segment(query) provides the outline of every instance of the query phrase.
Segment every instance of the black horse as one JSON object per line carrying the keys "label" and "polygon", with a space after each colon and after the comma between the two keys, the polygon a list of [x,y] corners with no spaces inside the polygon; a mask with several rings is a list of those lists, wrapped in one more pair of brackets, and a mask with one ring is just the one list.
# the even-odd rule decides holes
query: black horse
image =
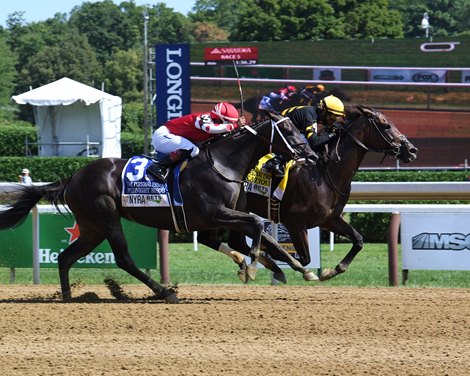
{"label": "black horse", "polygon": [[[307,230],[317,226],[349,239],[352,243],[352,248],[334,269],[324,269],[319,280],[328,280],[345,271],[356,255],[363,247],[363,238],[354,228],[343,219],[342,213],[350,195],[352,181],[366,153],[370,151],[384,153],[402,161],[408,163],[416,159],[418,150],[394,125],[389,119],[376,110],[360,106],[346,107],[347,115],[347,124],[338,138],[330,147],[324,162],[316,165],[306,164],[295,167],[290,171],[288,183],[279,209],[280,221],[286,227],[303,266],[310,263],[310,257]],[[267,198],[251,193],[241,195],[237,208],[255,213],[264,218],[269,218]],[[246,254],[248,249],[244,239],[239,233],[231,232],[229,239],[229,247]],[[198,241],[218,250],[219,245],[209,231],[198,234]],[[276,264],[271,263],[275,278],[284,282],[285,277]]]}
{"label": "black horse", "polygon": [[[105,158],[90,163],[67,179],[42,186],[18,186],[16,200],[8,209],[0,212],[0,229],[11,228],[23,221],[33,206],[43,198],[55,204],[67,204],[74,215],[80,231],[80,237],[59,255],[58,262],[63,299],[71,299],[69,268],[79,259],[87,255],[105,239],[110,243],[118,266],[148,286],[158,298],[174,304],[179,301],[174,290],[163,286],[138,269],[131,258],[121,224],[121,217],[147,226],[172,230],[176,228],[171,207],[140,208],[134,207],[123,207],[121,202],[122,188],[121,175],[127,159]],[[244,177],[264,154],[272,147],[282,154],[295,158],[299,153],[308,157],[310,152],[299,132],[288,118],[276,121],[266,120],[251,127],[247,126],[215,139],[203,146],[199,155],[188,163],[180,177],[180,188],[184,202],[184,213],[188,231],[228,228],[247,235],[254,239],[251,251],[254,267],[258,257],[263,225],[256,216],[235,210]],[[273,249],[283,251],[272,238],[264,233],[263,238]],[[309,272],[291,257],[292,267],[305,275]]]}

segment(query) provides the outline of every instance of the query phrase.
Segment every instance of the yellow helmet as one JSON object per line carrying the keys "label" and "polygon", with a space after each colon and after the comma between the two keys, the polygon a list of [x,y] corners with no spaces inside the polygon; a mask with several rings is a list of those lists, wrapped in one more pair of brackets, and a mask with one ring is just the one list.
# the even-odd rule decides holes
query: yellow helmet
{"label": "yellow helmet", "polygon": [[321,103],[321,107],[325,109],[327,111],[336,115],[343,116],[345,116],[344,109],[344,105],[340,99],[332,95],[330,95],[322,99]]}

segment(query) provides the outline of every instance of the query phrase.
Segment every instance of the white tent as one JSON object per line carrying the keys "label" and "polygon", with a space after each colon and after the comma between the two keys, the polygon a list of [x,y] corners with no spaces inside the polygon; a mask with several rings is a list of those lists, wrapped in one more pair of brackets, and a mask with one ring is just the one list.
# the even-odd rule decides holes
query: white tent
{"label": "white tent", "polygon": [[33,90],[11,97],[19,104],[30,104],[35,106],[35,117],[38,134],[39,156],[64,156],[91,155],[105,157],[121,157],[121,148],[120,144],[122,101],[120,97],[111,95],[65,77],[61,79]]}

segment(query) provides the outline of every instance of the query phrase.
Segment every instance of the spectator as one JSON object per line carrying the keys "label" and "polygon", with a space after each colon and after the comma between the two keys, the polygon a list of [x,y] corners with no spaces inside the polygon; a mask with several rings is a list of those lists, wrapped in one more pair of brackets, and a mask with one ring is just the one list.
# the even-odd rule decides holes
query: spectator
{"label": "spectator", "polygon": [[24,168],[19,176],[19,183],[26,185],[32,185],[32,179],[30,176],[30,171],[26,168]]}

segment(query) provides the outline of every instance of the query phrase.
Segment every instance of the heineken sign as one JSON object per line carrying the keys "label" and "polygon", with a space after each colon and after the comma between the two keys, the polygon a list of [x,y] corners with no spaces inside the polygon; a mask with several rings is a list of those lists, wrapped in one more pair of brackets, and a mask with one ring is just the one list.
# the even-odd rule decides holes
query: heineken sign
{"label": "heineken sign", "polygon": [[[59,254],[64,251],[67,247],[78,239],[80,232],[73,216],[54,213],[40,213],[39,220],[39,262],[41,268],[56,268]],[[26,221],[15,229],[0,232],[0,241],[2,245],[2,251],[0,255],[0,266],[13,268],[18,267],[32,267],[33,263],[32,246],[32,220],[30,214]],[[124,220],[122,220],[123,226],[128,243],[129,251],[137,266],[143,269],[155,269],[157,265],[156,245],[157,239],[157,230]],[[114,255],[108,242],[104,241],[88,255],[78,260],[73,266],[77,268],[117,268]]]}

